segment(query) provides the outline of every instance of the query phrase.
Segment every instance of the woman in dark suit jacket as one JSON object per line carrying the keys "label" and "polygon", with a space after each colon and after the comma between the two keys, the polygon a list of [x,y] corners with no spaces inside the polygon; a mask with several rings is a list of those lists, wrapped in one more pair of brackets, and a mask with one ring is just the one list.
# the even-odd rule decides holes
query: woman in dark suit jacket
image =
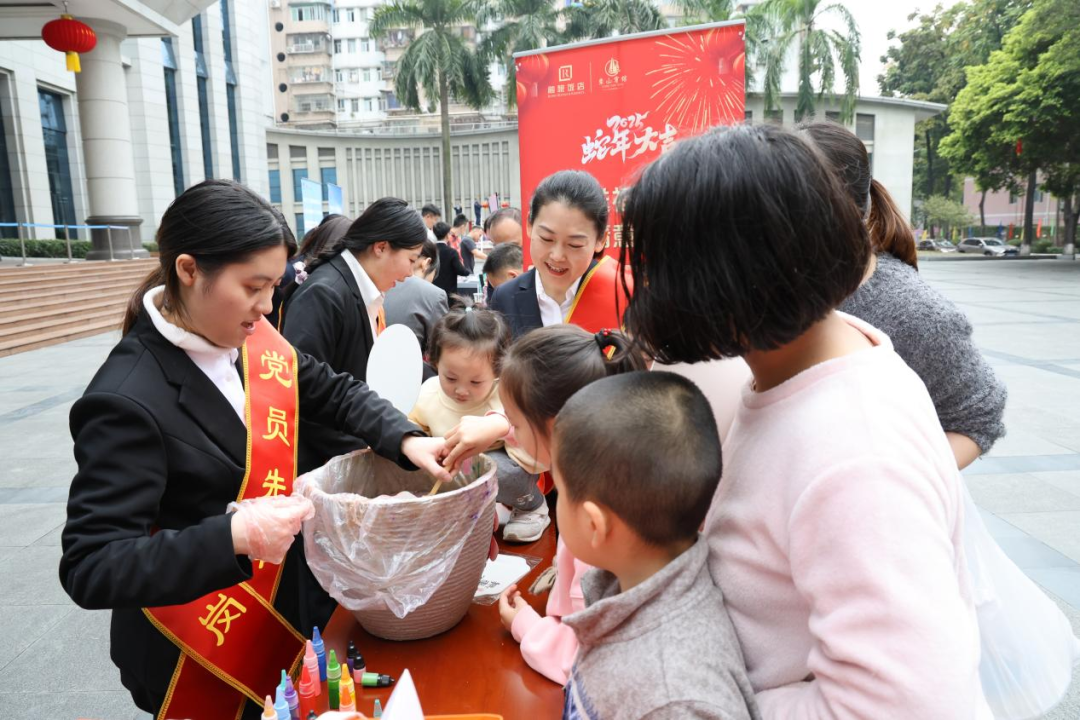
{"label": "woman in dark suit jacket", "polygon": [[[79,606],[90,609],[112,609],[111,656],[137,706],[155,715],[163,704],[181,651],[144,614],[140,608],[182,604],[252,578],[252,561],[281,556],[293,537],[254,516],[248,507],[226,515],[226,504],[236,500],[245,474],[247,432],[243,418],[242,375],[231,362],[270,305],[272,291],[294,241],[280,213],[246,187],[228,180],[208,180],[184,191],[164,214],[158,234],[161,265],[136,292],[124,321],[124,335],[71,411],[70,422],[78,471],[71,485],[60,567],[60,583]],[[363,437],[375,451],[409,468],[416,464],[437,475],[441,441],[424,437],[404,416],[361,383],[299,352],[297,372],[299,415]],[[308,633],[299,623],[298,557],[291,552],[284,564],[273,606],[293,627]],[[285,510],[264,502],[264,513],[286,525],[297,520]],[[253,540],[262,533],[271,538],[275,549],[269,554]],[[260,709],[248,701],[243,717],[258,717]]]}
{"label": "woman in dark suit jacket", "polygon": [[[308,277],[285,302],[282,334],[298,350],[328,364],[334,371],[347,373],[360,380],[365,380],[368,360],[382,314],[383,293],[411,275],[427,235],[421,216],[400,199],[384,198],[370,205],[339,240],[329,246],[306,267]],[[307,472],[324,464],[332,458],[365,447],[355,436],[303,419],[300,426],[299,473]]]}
{"label": "woman in dark suit jacket", "polygon": [[433,284],[445,291],[448,297],[458,292],[458,277],[467,277],[470,273],[463,263],[458,250],[448,244],[447,239],[451,229],[449,225],[444,222],[439,222],[431,229],[435,236],[439,255],[439,268],[435,278]]}
{"label": "woman in dark suit jacket", "polygon": [[[533,329],[565,322],[567,315],[583,285],[582,280],[596,264],[603,252],[608,218],[608,203],[598,182],[584,171],[559,171],[544,179],[537,188],[531,201],[528,221],[529,249],[533,268],[496,288],[490,302],[491,309],[501,312],[508,321],[515,339]],[[616,289],[612,286],[610,295],[614,298]]]}

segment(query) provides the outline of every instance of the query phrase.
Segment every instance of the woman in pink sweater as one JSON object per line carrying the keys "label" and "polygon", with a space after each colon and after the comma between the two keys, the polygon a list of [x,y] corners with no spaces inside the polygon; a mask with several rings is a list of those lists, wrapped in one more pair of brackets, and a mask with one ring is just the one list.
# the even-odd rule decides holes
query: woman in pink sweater
{"label": "woman in pink sweater", "polygon": [[633,241],[622,249],[636,289],[626,316],[627,329],[663,362],[693,362],[741,355],[752,370],[725,445],[725,472],[706,525],[712,574],[724,593],[764,718],[990,719],[978,676],[979,636],[962,546],[963,510],[957,465],[924,386],[876,329],[834,310],[860,284],[870,246],[859,211],[811,147],[792,133],[771,125],[720,129],[683,142],[647,168],[629,194],[623,221]]}
{"label": "woman in pink sweater", "polygon": [[[530,331],[512,346],[502,361],[499,393],[506,415],[492,413],[485,417],[467,417],[446,436],[449,466],[482,450],[502,438],[520,447],[544,467],[550,467],[549,439],[555,418],[568,399],[583,387],[604,377],[645,368],[643,356],[629,350],[629,342],[618,332],[601,331],[593,335],[575,325],[555,325]],[[500,598],[499,607],[503,624],[520,644],[523,657],[533,669],[561,685],[565,685],[578,648],[578,642],[573,630],[562,624],[562,617],[585,609],[580,577],[592,567],[575,559],[560,538],[555,557],[556,581],[550,592],[545,616],[541,617],[522,597],[515,585],[508,588]]]}

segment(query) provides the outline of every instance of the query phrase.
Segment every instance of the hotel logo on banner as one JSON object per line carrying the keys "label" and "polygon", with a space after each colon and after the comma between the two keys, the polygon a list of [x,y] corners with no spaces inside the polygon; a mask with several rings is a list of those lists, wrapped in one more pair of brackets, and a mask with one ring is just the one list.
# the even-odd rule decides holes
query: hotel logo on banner
{"label": "hotel logo on banner", "polygon": [[599,77],[598,82],[599,88],[604,91],[621,89],[627,84],[627,75],[621,74],[622,69],[620,64],[616,58],[612,57],[604,65],[604,73],[605,77]]}
{"label": "hotel logo on banner", "polygon": [[563,65],[558,68],[558,84],[547,86],[546,93],[548,97],[565,97],[585,94],[586,84],[582,81],[574,82],[573,71],[573,65]]}

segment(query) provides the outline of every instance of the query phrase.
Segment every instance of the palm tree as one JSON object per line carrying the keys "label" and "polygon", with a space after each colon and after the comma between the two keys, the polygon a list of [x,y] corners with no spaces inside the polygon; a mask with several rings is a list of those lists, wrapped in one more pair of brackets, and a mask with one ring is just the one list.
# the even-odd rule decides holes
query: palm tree
{"label": "palm tree", "polygon": [[734,0],[673,0],[673,4],[683,12],[683,25],[726,21],[731,17],[734,4]]}
{"label": "palm tree", "polygon": [[550,0],[495,0],[483,8],[477,18],[478,26],[483,27],[490,23],[495,23],[499,26],[484,39],[481,49],[482,56],[503,63],[507,77],[507,108],[512,109],[516,103],[516,71],[513,53],[544,48],[558,41],[561,13]]}
{"label": "palm tree", "polygon": [[404,106],[421,111],[421,91],[430,112],[434,111],[436,97],[441,113],[443,209],[453,208],[452,179],[450,160],[450,133],[449,106],[451,97],[477,109],[487,104],[493,96],[486,63],[466,45],[459,30],[462,25],[473,25],[479,8],[477,0],[394,0],[390,4],[379,7],[375,12],[370,29],[373,38],[384,37],[391,29],[414,28],[426,30],[409,43],[396,68],[395,93]]}
{"label": "palm tree", "polygon": [[587,0],[583,3],[571,5],[567,11],[567,23],[565,34],[566,40],[596,39],[631,33],[663,29],[667,27],[667,23],[657,7],[651,0]]}
{"label": "palm tree", "polygon": [[[766,0],[761,4],[752,8],[747,18],[747,43],[749,52],[764,69],[764,90],[766,111],[774,111],[779,108],[782,77],[788,52],[797,40],[799,86],[795,115],[796,122],[813,115],[816,104],[827,94],[832,95],[838,64],[845,86],[839,115],[844,122],[849,122],[853,116],[859,88],[858,71],[860,56],[860,35],[851,11],[839,3],[825,5],[823,0]],[[845,28],[846,32],[821,28],[821,21],[830,15],[834,16]]]}

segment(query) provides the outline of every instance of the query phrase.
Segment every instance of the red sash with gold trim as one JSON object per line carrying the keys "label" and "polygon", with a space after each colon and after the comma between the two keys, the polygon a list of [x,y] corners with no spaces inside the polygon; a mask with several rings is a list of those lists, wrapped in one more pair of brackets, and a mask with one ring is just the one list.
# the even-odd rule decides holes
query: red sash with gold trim
{"label": "red sash with gold trim", "polygon": [[[194,718],[201,720],[233,720],[241,714],[247,697],[259,703],[278,683],[282,669],[295,670],[305,650],[304,638],[272,608],[280,579],[281,566],[255,561],[252,579],[181,605],[142,609],[151,622],[182,651],[157,719]],[[263,318],[242,348],[246,396],[247,458],[245,475],[237,500],[291,493],[296,470],[298,403],[297,357],[293,347]]]}
{"label": "red sash with gold trim", "polygon": [[628,298],[618,277],[618,263],[609,256],[603,256],[583,278],[573,304],[566,317],[566,322],[575,324],[591,333],[595,333],[603,329],[618,329],[622,327],[621,319],[628,303]]}

